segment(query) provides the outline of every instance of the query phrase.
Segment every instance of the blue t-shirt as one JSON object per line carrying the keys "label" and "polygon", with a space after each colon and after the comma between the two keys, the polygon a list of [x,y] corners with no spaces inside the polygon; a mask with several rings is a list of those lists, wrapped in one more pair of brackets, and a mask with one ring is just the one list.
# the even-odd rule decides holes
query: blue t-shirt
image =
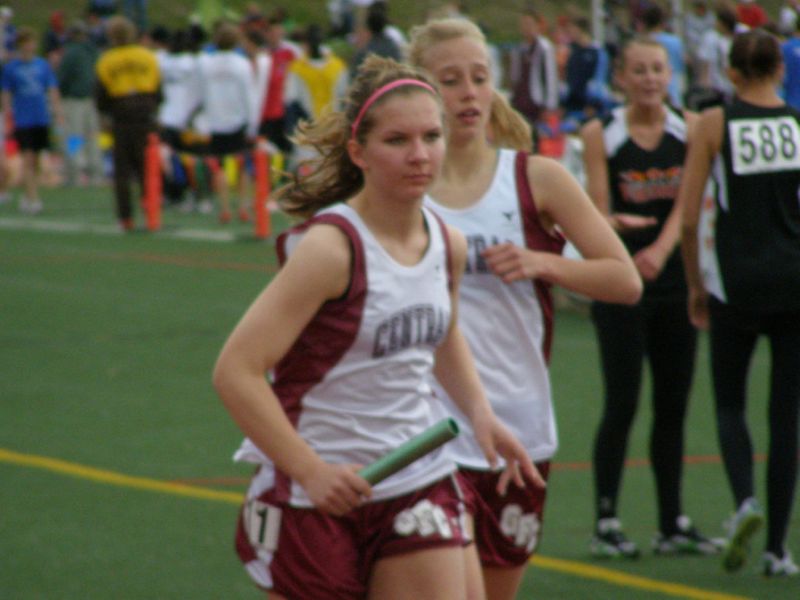
{"label": "blue t-shirt", "polygon": [[681,39],[677,36],[668,32],[661,31],[654,34],[654,38],[666,48],[669,61],[672,72],[672,76],[668,88],[668,93],[671,104],[676,107],[683,107],[683,102],[682,95],[684,90],[685,66],[683,47]]}
{"label": "blue t-shirt", "polygon": [[796,37],[792,37],[782,44],[782,51],[785,68],[785,73],[783,83],[784,98],[787,104],[800,111],[800,38]]}
{"label": "blue t-shirt", "polygon": [[53,71],[48,62],[44,58],[37,57],[28,61],[13,59],[4,66],[0,86],[2,90],[10,92],[12,99],[12,107],[14,124],[16,128],[26,128],[50,125],[50,116],[48,108],[48,90],[53,87],[57,87],[57,80]]}

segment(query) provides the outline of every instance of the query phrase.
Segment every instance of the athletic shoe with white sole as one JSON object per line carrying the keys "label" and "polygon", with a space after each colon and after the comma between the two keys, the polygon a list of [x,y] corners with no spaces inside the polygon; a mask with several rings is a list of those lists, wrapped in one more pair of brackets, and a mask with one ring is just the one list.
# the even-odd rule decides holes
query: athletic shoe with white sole
{"label": "athletic shoe with white sole", "polygon": [[785,549],[783,558],[779,558],[774,554],[770,552],[765,552],[762,559],[763,571],[763,575],[767,577],[786,577],[797,576],[800,572],[800,568],[793,560],[791,553]]}
{"label": "athletic shoe with white sole", "polygon": [[590,551],[593,556],[600,558],[614,558],[618,557],[634,559],[639,557],[640,552],[636,544],[628,539],[623,532],[620,521],[616,518],[604,518],[597,521],[595,533],[590,542]]}
{"label": "athletic shoe with white sole", "polygon": [[722,564],[724,569],[729,572],[740,570],[746,561],[749,550],[749,542],[762,526],[764,522],[764,516],[762,508],[755,498],[749,498],[744,501],[728,523],[728,538],[722,554]]}
{"label": "athletic shoe with white sole", "polygon": [[35,199],[20,198],[19,207],[19,211],[24,214],[33,215],[37,215],[43,211],[43,204],[41,200],[37,198]]}
{"label": "athletic shoe with white sole", "polygon": [[677,518],[677,532],[669,535],[659,533],[653,541],[653,550],[655,554],[670,555],[686,554],[691,555],[707,555],[718,554],[724,545],[724,540],[716,540],[705,537],[694,527],[690,518],[684,514]]}

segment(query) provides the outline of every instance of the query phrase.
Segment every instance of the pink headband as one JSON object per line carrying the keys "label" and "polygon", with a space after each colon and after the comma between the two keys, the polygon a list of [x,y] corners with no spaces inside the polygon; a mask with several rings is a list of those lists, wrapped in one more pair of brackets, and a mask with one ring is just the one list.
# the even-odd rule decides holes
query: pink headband
{"label": "pink headband", "polygon": [[382,96],[388,92],[400,86],[409,85],[417,86],[428,90],[436,95],[436,90],[430,85],[420,80],[409,78],[395,80],[379,88],[372,93],[359,110],[358,114],[351,127],[351,139],[355,139],[359,126],[368,109]]}

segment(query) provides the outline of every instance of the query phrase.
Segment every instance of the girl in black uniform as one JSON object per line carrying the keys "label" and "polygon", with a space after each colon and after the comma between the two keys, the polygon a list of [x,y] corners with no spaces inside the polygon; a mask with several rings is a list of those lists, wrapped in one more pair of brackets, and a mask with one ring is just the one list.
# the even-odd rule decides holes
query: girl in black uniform
{"label": "girl in black uniform", "polygon": [[638,404],[644,357],[649,359],[653,384],[653,419],[650,438],[650,456],[655,476],[659,516],[659,533],[652,545],[655,552],[664,554],[681,553],[704,554],[717,552],[716,545],[701,535],[681,510],[681,482],[685,417],[694,366],[696,334],[685,313],[686,289],[680,255],[676,250],[680,229],[680,213],[676,201],[689,134],[697,115],[680,113],[664,103],[671,74],[666,49],[651,38],[638,38],[629,42],[621,54],[617,77],[627,96],[627,104],[614,110],[604,121],[591,121],[582,131],[589,194],[623,239],[646,285],[641,303],[632,307],[595,302],[591,308],[600,348],[605,390],[604,410],[596,436],[593,460],[596,494],[596,525],[590,551],[600,557],[620,556],[634,558],[640,554],[637,545],[625,537],[617,516],[617,503],[629,434]]}
{"label": "girl in black uniform", "polygon": [[[752,445],[745,417],[747,373],[758,336],[766,335],[771,349],[771,378],[769,403],[768,524],[763,573],[769,576],[797,575],[800,571],[785,545],[798,469],[798,406],[800,402],[800,144],[800,113],[785,104],[775,92],[784,72],[779,42],[768,33],[756,30],[735,37],[730,54],[731,76],[737,94],[732,105],[706,110],[700,119],[697,138],[688,155],[679,201],[684,205],[683,248],[689,292],[689,311],[692,322],[701,329],[710,326],[711,357],[721,452],[737,510],[729,525],[729,539],[723,555],[723,567],[733,572],[745,563],[748,541],[765,520],[754,494]],[[701,210],[703,191],[710,173],[714,200]]]}

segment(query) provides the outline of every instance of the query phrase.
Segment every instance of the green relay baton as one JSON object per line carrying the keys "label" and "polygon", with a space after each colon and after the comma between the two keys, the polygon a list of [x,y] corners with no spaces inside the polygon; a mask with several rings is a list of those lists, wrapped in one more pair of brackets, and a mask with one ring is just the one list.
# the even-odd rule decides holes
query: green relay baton
{"label": "green relay baton", "polygon": [[451,418],[447,418],[407,441],[381,458],[361,469],[358,474],[366,480],[371,485],[375,485],[421,457],[433,451],[459,434],[459,428],[457,422]]}

